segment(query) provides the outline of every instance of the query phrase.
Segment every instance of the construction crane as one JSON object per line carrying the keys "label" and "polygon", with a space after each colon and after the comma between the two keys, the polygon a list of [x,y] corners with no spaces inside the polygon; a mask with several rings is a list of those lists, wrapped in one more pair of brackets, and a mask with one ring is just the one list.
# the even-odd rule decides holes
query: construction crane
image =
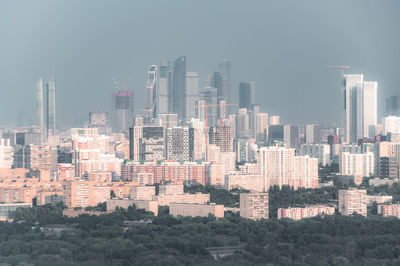
{"label": "construction crane", "polygon": [[[345,98],[345,94],[344,77],[344,73],[345,69],[349,69],[351,67],[347,65],[332,65],[327,67],[327,68],[334,69],[340,69],[341,71],[341,96],[344,102],[343,105],[342,116],[341,127],[343,131],[344,130],[345,116],[346,102],[344,96]],[[342,136],[346,134],[342,131]]]}
{"label": "construction crane", "polygon": [[[205,112],[205,121],[206,139],[206,144],[208,144],[208,134],[207,130],[208,126],[208,108],[211,107],[229,106],[236,106],[239,104],[227,104],[223,103],[225,104],[219,104],[201,105],[196,105],[196,109],[204,108]],[[221,119],[221,123],[222,125],[222,121]]]}

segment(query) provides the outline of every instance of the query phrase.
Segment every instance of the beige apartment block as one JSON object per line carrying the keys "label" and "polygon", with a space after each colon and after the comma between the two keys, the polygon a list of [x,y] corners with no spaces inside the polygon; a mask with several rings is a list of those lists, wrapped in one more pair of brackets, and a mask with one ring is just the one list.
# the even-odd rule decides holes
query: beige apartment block
{"label": "beige apartment block", "polygon": [[201,204],[181,203],[171,203],[170,206],[170,214],[174,216],[185,216],[198,217],[196,216],[206,217],[210,215],[210,214],[215,216],[217,218],[223,218],[224,216],[224,206],[222,205],[210,204]]}

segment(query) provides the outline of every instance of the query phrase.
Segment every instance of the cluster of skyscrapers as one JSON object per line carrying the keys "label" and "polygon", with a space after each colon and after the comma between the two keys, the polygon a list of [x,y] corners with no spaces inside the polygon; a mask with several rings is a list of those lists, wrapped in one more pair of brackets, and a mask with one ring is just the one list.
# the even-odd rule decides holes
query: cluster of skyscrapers
{"label": "cluster of skyscrapers", "polygon": [[[266,107],[257,104],[255,82],[241,82],[236,86],[231,85],[231,61],[226,59],[219,60],[215,71],[210,74],[201,87],[198,74],[187,70],[187,58],[183,56],[174,61],[148,66],[144,110],[134,110],[134,92],[119,84],[111,95],[112,103],[111,116],[106,112],[90,112],[88,123],[82,127],[64,131],[56,128],[56,102],[55,79],[39,80],[36,87],[37,119],[34,127],[21,129],[8,129],[1,132],[0,145],[0,201],[12,204],[19,202],[43,204],[63,201],[70,208],[92,206],[105,201],[109,210],[134,204],[157,214],[159,205],[169,206],[172,215],[206,216],[210,214],[223,218],[224,205],[208,204],[211,197],[207,194],[193,194],[183,193],[183,184],[195,184],[210,185],[229,190],[239,188],[250,191],[240,195],[240,212],[241,216],[252,219],[265,219],[269,217],[269,204],[268,191],[272,186],[315,189],[326,186],[332,186],[333,182],[322,183],[318,175],[319,167],[338,165],[339,170],[332,177],[338,182],[350,185],[361,185],[366,178],[371,186],[378,184],[392,184],[400,181],[400,96],[395,96],[387,98],[385,116],[379,124],[378,117],[378,82],[364,80],[364,76],[360,74],[348,74],[343,76],[343,127],[332,128],[317,124],[307,124],[283,123],[278,115],[271,115],[261,109]],[[365,190],[350,189],[339,192],[338,206],[332,198],[332,204],[322,205],[283,207],[278,210],[277,217],[282,218],[300,219],[317,215],[331,215],[337,209],[345,215],[350,215],[354,212],[366,215],[366,206],[375,202],[382,205],[379,210],[383,214],[397,214],[399,207],[386,207],[387,198],[378,195],[366,196]],[[154,184],[163,184],[161,194],[155,195]],[[239,98],[236,104],[233,99],[234,86]]]}

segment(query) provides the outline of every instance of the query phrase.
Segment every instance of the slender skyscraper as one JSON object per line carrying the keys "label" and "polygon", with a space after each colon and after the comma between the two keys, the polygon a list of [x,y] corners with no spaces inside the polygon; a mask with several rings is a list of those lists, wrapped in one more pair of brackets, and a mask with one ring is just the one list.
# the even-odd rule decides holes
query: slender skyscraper
{"label": "slender skyscraper", "polygon": [[186,68],[186,58],[187,57],[183,56],[176,59],[174,63],[173,75],[172,82],[172,112],[178,114],[179,119],[186,119],[186,94],[187,96],[186,87],[186,75],[187,77]]}
{"label": "slender skyscraper", "polygon": [[146,101],[145,114],[146,121],[150,121],[151,119],[156,117],[157,111],[156,96],[157,98],[157,66],[155,65],[151,65],[148,71],[148,78],[146,86],[147,97]]}
{"label": "slender skyscraper", "polygon": [[118,91],[112,94],[112,102],[113,106],[112,119],[112,124],[113,132],[123,132],[128,131],[129,127],[133,124],[133,112],[134,108],[133,103],[133,91],[123,90]]}
{"label": "slender skyscraper", "polygon": [[[222,90],[218,94],[219,99],[218,102],[221,100],[225,100],[227,104],[231,104],[233,100],[233,96],[231,92],[231,61],[228,59],[222,59],[218,61],[218,71],[220,74],[222,78]],[[231,108],[228,107],[228,116],[231,112]]]}
{"label": "slender skyscraper", "polygon": [[46,114],[47,132],[47,136],[51,136],[55,134],[56,130],[56,96],[55,79],[54,77],[50,77],[47,83],[46,100],[47,100],[46,109]]}
{"label": "slender skyscraper", "polygon": [[239,108],[246,108],[247,110],[251,110],[253,105],[255,104],[255,82],[240,82],[239,89]]}
{"label": "slender skyscraper", "polygon": [[161,63],[160,65],[158,74],[157,95],[156,99],[157,103],[157,113],[163,114],[171,112],[170,111],[170,105],[171,98],[170,89],[171,85],[170,76],[171,74],[169,68],[169,63]]}
{"label": "slender skyscraper", "polygon": [[186,115],[187,119],[195,117],[196,113],[196,102],[199,98],[199,80],[197,72],[187,72],[186,87],[187,92],[186,101]]}
{"label": "slender skyscraper", "polygon": [[358,139],[361,139],[365,137],[371,138],[375,137],[377,120],[377,82],[364,82],[362,74],[350,74],[344,75],[345,101],[344,105],[345,107],[345,141],[348,143],[356,143]]}
{"label": "slender skyscraper", "polygon": [[43,137],[47,134],[45,126],[44,109],[44,87],[43,80],[44,79],[40,78],[37,83],[36,86],[36,122],[38,127],[40,128],[42,136]]}

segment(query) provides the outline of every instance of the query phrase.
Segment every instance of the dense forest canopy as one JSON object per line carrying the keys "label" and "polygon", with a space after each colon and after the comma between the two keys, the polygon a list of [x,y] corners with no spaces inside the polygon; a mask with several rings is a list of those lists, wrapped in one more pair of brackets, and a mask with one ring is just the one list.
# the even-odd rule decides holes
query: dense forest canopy
{"label": "dense forest canopy", "polygon": [[[131,207],[127,210],[117,209],[114,213],[97,216],[82,215],[74,218],[62,216],[63,205],[47,206],[19,209],[13,214],[14,222],[0,222],[0,261],[1,265],[196,265],[359,265],[400,265],[400,221],[394,218],[386,218],[370,214],[368,218],[357,215],[346,217],[339,214],[296,221],[286,219],[278,220],[274,218],[258,221],[247,220],[228,212],[222,220],[211,217],[181,217],[175,218],[169,215],[167,209],[161,208],[159,217],[154,217],[151,213]],[[280,190],[274,187],[270,191],[270,204],[271,210],[296,203],[327,203],[337,198],[337,189],[332,187],[312,191],[306,189],[296,190],[286,187]],[[211,198],[221,204],[228,203],[233,206],[238,199],[238,191],[224,192],[214,188],[197,186],[185,188],[189,192],[211,192]],[[241,247],[231,255],[215,260],[210,254],[208,249],[214,247]],[[385,187],[374,188],[373,194],[389,190]],[[399,191],[396,187],[389,191],[394,193]],[[104,209],[104,205],[99,205],[96,210]]]}

